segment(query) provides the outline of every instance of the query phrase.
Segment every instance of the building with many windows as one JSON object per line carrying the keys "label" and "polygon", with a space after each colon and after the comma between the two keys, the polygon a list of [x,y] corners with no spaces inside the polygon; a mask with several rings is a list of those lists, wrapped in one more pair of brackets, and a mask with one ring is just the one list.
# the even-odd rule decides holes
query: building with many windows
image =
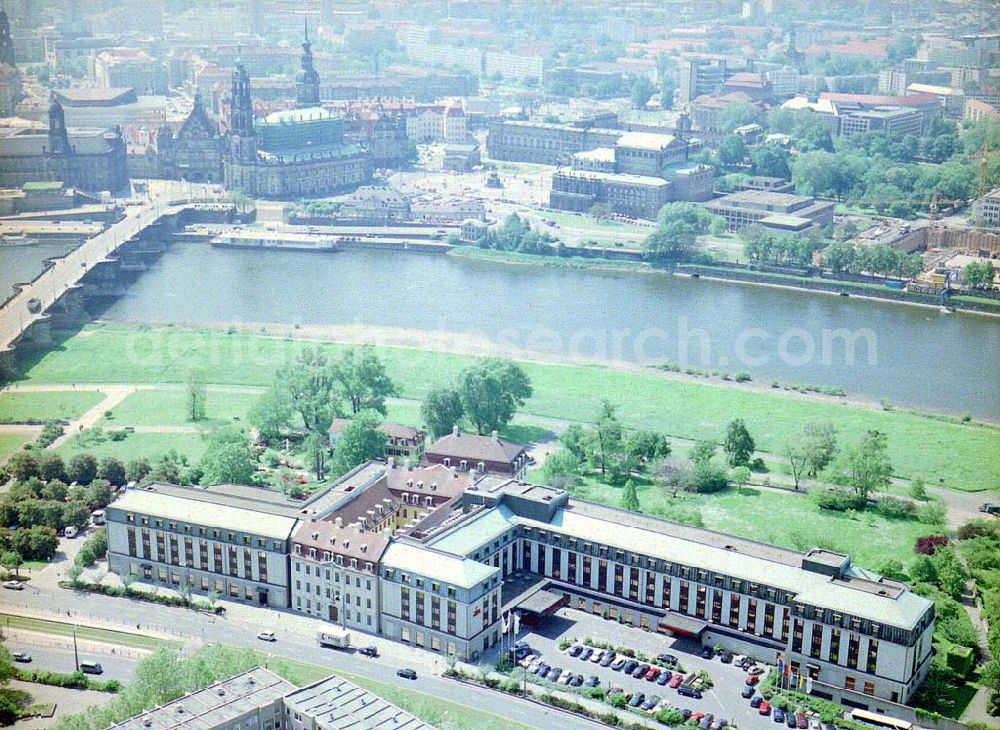
{"label": "building with many windows", "polygon": [[740,191],[715,199],[705,206],[710,212],[721,216],[725,219],[727,231],[738,231],[750,225],[760,224],[766,227],[770,219],[774,217],[788,218],[793,217],[803,220],[817,226],[823,226],[833,222],[834,204],[810,197],[758,189]]}
{"label": "building with many windows", "polygon": [[[464,660],[477,661],[498,644],[502,616],[512,611],[540,620],[552,606],[562,605],[658,633],[688,637],[707,646],[720,646],[772,663],[782,659],[797,682],[807,682],[811,694],[852,707],[885,711],[910,700],[930,667],[935,606],[902,584],[853,565],[849,556],[817,548],[804,553],[570,498],[565,491],[496,474],[477,475],[440,464],[418,467],[368,462],[300,504],[251,487],[192,488],[156,484],[128,490],[107,508],[110,569],[161,585],[189,585],[195,593],[218,589],[228,598],[291,608],[356,631],[372,633]],[[520,579],[510,595],[504,593],[505,580],[516,574]]]}
{"label": "building with many windows", "polygon": [[156,585],[177,588],[185,586],[193,593],[204,595],[214,592],[225,598],[263,606],[284,607],[289,605],[289,575],[288,560],[290,541],[298,520],[301,505],[279,493],[263,488],[233,485],[221,485],[205,488],[153,483],[139,488],[127,490],[107,508],[109,568],[116,573]]}

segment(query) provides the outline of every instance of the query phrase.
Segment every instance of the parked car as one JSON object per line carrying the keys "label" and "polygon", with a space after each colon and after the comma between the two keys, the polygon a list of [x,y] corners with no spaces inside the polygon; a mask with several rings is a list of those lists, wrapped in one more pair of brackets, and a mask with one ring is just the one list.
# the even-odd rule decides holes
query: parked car
{"label": "parked car", "polygon": [[672,688],[678,688],[681,684],[683,680],[683,675],[679,673],[673,673],[667,685]]}
{"label": "parked car", "polygon": [[619,686],[611,686],[608,691],[608,696],[610,696],[624,692],[623,688]]}
{"label": "parked car", "polygon": [[584,647],[580,653],[578,658],[584,661],[590,658],[594,651],[591,647]]}
{"label": "parked car", "polygon": [[531,666],[536,663],[540,661],[540,657],[534,655],[530,655],[525,657],[518,662],[518,665],[522,667],[530,670]]}
{"label": "parked car", "polygon": [[637,707],[644,701],[645,697],[644,693],[640,692],[636,692],[629,701],[628,705],[632,707]]}
{"label": "parked car", "polygon": [[761,675],[765,673],[765,669],[758,665],[753,665],[747,670],[748,674],[756,676]]}
{"label": "parked car", "polygon": [[87,674],[92,674],[99,675],[103,673],[103,668],[101,664],[97,662],[86,660],[79,662],[80,671]]}
{"label": "parked car", "polygon": [[748,675],[744,683],[749,686],[753,686],[757,684],[760,680],[759,675],[750,674],[752,675]]}
{"label": "parked car", "polygon": [[808,718],[804,712],[800,712],[795,714],[796,722],[796,727],[800,730],[807,730],[808,726]]}
{"label": "parked car", "polygon": [[698,726],[700,730],[706,730],[710,727],[714,717],[712,713],[708,713],[699,721]]}
{"label": "parked car", "polygon": [[733,659],[733,654],[728,651],[724,651],[720,658],[722,663],[732,663]]}
{"label": "parked car", "polygon": [[684,696],[699,699],[702,697],[701,691],[689,685],[681,684],[677,688],[678,693]]}
{"label": "parked car", "polygon": [[23,590],[25,586],[24,583],[18,580],[8,580],[3,583],[3,588],[10,590]]}
{"label": "parked car", "polygon": [[635,678],[641,678],[649,671],[650,667],[648,664],[639,664],[633,671],[631,676]]}
{"label": "parked car", "polygon": [[681,716],[682,714],[683,721],[687,721],[692,715],[692,711],[688,708],[681,708],[680,710]]}
{"label": "parked car", "polygon": [[797,722],[794,712],[788,711],[785,718],[785,724],[787,728],[797,728]]}
{"label": "parked car", "polygon": [[270,642],[276,642],[276,636],[274,631],[266,630],[258,633],[256,637],[260,640]]}
{"label": "parked car", "polygon": [[593,663],[599,663],[603,658],[605,654],[605,650],[596,650],[590,658],[589,661]]}
{"label": "parked car", "polygon": [[616,659],[616,653],[613,651],[607,651],[604,655],[598,664],[603,667],[607,667],[611,666]]}
{"label": "parked car", "polygon": [[772,716],[774,721],[782,724],[785,720],[785,714],[783,709],[779,707],[774,707]]}
{"label": "parked car", "polygon": [[374,658],[378,657],[378,652],[377,647],[373,646],[367,646],[360,649],[359,652],[364,656]]}
{"label": "parked car", "polygon": [[621,669],[621,671],[626,674],[631,674],[640,663],[632,659],[627,659]]}
{"label": "parked car", "polygon": [[572,646],[567,650],[570,657],[578,657],[585,648],[581,645],[577,644]]}
{"label": "parked car", "polygon": [[559,677],[562,673],[562,668],[558,667],[552,667],[546,674],[544,678],[550,681],[555,682]]}
{"label": "parked car", "polygon": [[567,672],[563,674],[556,680],[558,684],[569,685],[574,676],[573,672]]}
{"label": "parked car", "polygon": [[756,693],[752,698],[750,702],[751,707],[755,709],[759,708],[764,700],[762,696]]}
{"label": "parked car", "polygon": [[700,656],[705,659],[711,659],[714,655],[714,650],[710,647],[706,647],[701,651]]}
{"label": "parked car", "polygon": [[396,675],[402,678],[410,680],[417,680],[417,674],[414,669],[408,668],[401,668],[396,671]]}
{"label": "parked car", "polygon": [[700,712],[694,712],[690,717],[694,724],[697,724],[705,715],[705,713],[698,711]]}
{"label": "parked car", "polygon": [[644,674],[644,679],[651,682],[656,680],[661,674],[662,670],[656,667],[652,667]]}
{"label": "parked car", "polygon": [[15,662],[24,663],[30,663],[32,660],[32,656],[26,652],[17,651],[12,653],[12,657]]}
{"label": "parked car", "polygon": [[759,715],[764,716],[770,714],[771,708],[769,703],[765,700],[765,701],[761,702],[759,706],[758,711]]}
{"label": "parked car", "polygon": [[668,653],[661,653],[656,656],[657,661],[670,665],[674,665],[678,663],[678,659],[675,655]]}
{"label": "parked car", "polygon": [[655,680],[658,685],[662,686],[666,686],[671,680],[673,676],[671,672],[667,671],[664,671]]}
{"label": "parked car", "polygon": [[613,671],[618,671],[622,669],[626,664],[628,660],[624,657],[618,657],[611,662],[610,667]]}
{"label": "parked car", "polygon": [[540,662],[532,671],[533,674],[543,677],[549,670],[551,667],[544,662]]}
{"label": "parked car", "polygon": [[585,685],[588,687],[596,687],[600,685],[600,678],[595,675],[592,675],[586,680]]}
{"label": "parked car", "polygon": [[584,685],[585,681],[582,674],[576,674],[570,683],[570,686],[575,687],[579,687]]}
{"label": "parked car", "polygon": [[639,709],[649,712],[653,710],[660,701],[660,697],[654,695],[648,697],[639,705]]}
{"label": "parked car", "polygon": [[748,699],[754,696],[756,692],[756,688],[751,685],[745,685],[741,691],[741,695],[744,699]]}

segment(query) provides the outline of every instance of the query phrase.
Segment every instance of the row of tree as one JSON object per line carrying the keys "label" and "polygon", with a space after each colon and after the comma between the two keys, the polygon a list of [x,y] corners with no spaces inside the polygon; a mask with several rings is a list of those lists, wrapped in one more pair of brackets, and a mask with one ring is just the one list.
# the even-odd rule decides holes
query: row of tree
{"label": "row of tree", "polygon": [[758,265],[771,264],[780,266],[784,265],[807,266],[812,262],[813,254],[818,245],[809,238],[778,235],[750,226],[740,233],[744,241],[744,254],[750,262]]}
{"label": "row of tree", "polygon": [[421,408],[422,419],[433,436],[440,437],[450,432],[457,426],[467,423],[479,434],[487,434],[503,428],[509,424],[516,411],[534,393],[529,377],[521,366],[507,359],[494,357],[485,359],[461,371],[454,385],[436,387],[429,392]]}
{"label": "row of tree", "polygon": [[913,279],[923,271],[923,259],[919,254],[900,251],[884,244],[858,245],[847,242],[833,242],[823,252],[823,263],[835,272],[845,272],[899,277],[905,279]]}
{"label": "row of tree", "polygon": [[698,205],[682,202],[675,202],[664,205],[659,212],[657,229],[641,244],[646,258],[655,259],[682,260],[691,256],[696,248],[698,236],[708,233],[719,236],[725,229],[725,220],[720,216],[714,215]]}

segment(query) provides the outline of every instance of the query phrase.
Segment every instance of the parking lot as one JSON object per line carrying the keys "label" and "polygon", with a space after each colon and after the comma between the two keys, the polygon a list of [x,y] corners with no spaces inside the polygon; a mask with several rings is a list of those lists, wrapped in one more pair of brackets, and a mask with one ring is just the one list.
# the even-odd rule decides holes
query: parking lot
{"label": "parking lot", "polygon": [[[563,608],[538,627],[527,627],[518,638],[527,642],[535,653],[540,655],[544,663],[571,673],[583,675],[584,680],[596,675],[602,688],[619,687],[627,694],[642,692],[646,697],[655,696],[678,709],[688,709],[695,713],[709,713],[731,725],[741,728],[779,728],[784,726],[774,721],[772,715],[762,716],[741,693],[746,686],[747,672],[733,664],[723,664],[718,656],[709,659],[701,658],[702,647],[695,641],[671,637],[627,626],[573,609]],[[715,686],[704,691],[701,698],[682,696],[674,688],[626,675],[620,671],[572,656],[559,649],[560,640],[566,638],[581,643],[587,638],[631,648],[650,657],[663,653],[675,654],[685,674],[702,670],[707,671]],[[519,667],[513,674],[519,677],[524,670]],[[575,691],[571,687],[558,686],[566,691]]]}

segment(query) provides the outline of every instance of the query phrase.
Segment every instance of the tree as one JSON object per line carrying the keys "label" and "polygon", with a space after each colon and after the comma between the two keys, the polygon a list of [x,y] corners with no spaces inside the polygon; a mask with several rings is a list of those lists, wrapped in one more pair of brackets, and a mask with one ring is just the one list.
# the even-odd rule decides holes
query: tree
{"label": "tree", "polygon": [[719,111],[717,119],[718,126],[723,132],[727,134],[739,127],[756,122],[758,117],[757,112],[752,104],[745,102],[735,102],[729,104]]}
{"label": "tree", "polygon": [[529,377],[520,366],[509,360],[493,357],[487,358],[460,373],[458,390],[465,415],[480,435],[505,427],[509,423],[517,409],[533,394]]}
{"label": "tree", "polygon": [[650,80],[644,76],[638,76],[632,84],[630,91],[630,100],[635,109],[641,110],[645,109],[648,102],[656,91]]}
{"label": "tree", "polygon": [[129,462],[126,468],[126,474],[128,482],[140,482],[148,476],[152,469],[148,459],[141,457]]}
{"label": "tree", "polygon": [[283,388],[289,397],[292,409],[301,417],[304,427],[310,431],[319,431],[327,429],[333,418],[338,412],[339,405],[335,388],[337,381],[324,353],[315,348],[306,348],[300,352],[292,363],[278,371],[275,382],[276,387]]}
{"label": "tree", "polygon": [[796,492],[799,488],[801,479],[805,473],[808,466],[807,452],[800,442],[794,442],[786,445],[785,450],[785,455],[788,461],[793,478],[795,488]]}
{"label": "tree", "polygon": [[696,465],[693,471],[691,486],[696,493],[713,493],[724,490],[728,486],[728,482],[725,472],[720,468],[709,463],[702,463]]}
{"label": "tree", "polygon": [[110,482],[105,479],[94,479],[88,487],[87,496],[87,504],[90,509],[102,509],[112,502],[113,494]]}
{"label": "tree", "polygon": [[0,553],[0,564],[6,571],[14,573],[15,579],[19,577],[19,569],[24,562],[21,554],[16,551],[10,550]]}
{"label": "tree", "polygon": [[127,471],[123,463],[118,459],[114,457],[105,457],[100,463],[98,470],[98,477],[108,482],[114,486],[124,486],[127,482]]}
{"label": "tree", "polygon": [[256,470],[256,464],[251,451],[248,434],[242,429],[235,427],[224,427],[213,432],[209,438],[205,453],[201,461],[202,474],[200,482],[207,485],[218,484],[251,484]]}
{"label": "tree", "polygon": [[755,443],[748,430],[743,420],[738,418],[729,423],[726,436],[723,444],[723,448],[730,466],[747,466],[755,449]]}
{"label": "tree", "polygon": [[859,443],[848,451],[846,460],[848,481],[860,500],[867,500],[871,492],[889,484],[892,473],[892,466],[889,458],[887,436],[876,430],[868,430],[862,437]]}
{"label": "tree", "polygon": [[194,422],[205,420],[207,408],[207,393],[205,371],[199,368],[195,368],[189,371],[186,386],[186,411],[187,419]]}
{"label": "tree", "polygon": [[756,147],[750,152],[750,156],[753,168],[753,173],[757,175],[790,179],[791,171],[789,163],[790,155],[784,148],[774,144],[764,144]]}
{"label": "tree", "polygon": [[35,455],[28,451],[19,451],[9,458],[8,464],[11,474],[16,481],[26,481],[32,478],[36,478],[40,476],[40,465],[38,460]]}
{"label": "tree", "polygon": [[995,267],[991,261],[974,261],[967,264],[962,271],[962,280],[969,288],[985,288],[991,286],[995,277],[996,273]]}
{"label": "tree", "polygon": [[718,159],[725,165],[736,165],[744,162],[747,157],[748,153],[747,147],[742,138],[736,135],[730,134],[723,138],[718,148]]}
{"label": "tree", "polygon": [[559,441],[566,450],[572,454],[578,463],[582,464],[587,460],[588,454],[588,435],[581,425],[575,423],[568,426],[560,436]]}
{"label": "tree", "polygon": [[175,484],[182,482],[182,475],[181,470],[184,465],[182,458],[175,450],[171,450],[162,455],[152,467],[148,475],[149,479],[153,481],[160,481]]}
{"label": "tree", "polygon": [[309,461],[312,465],[312,470],[317,480],[323,481],[325,473],[325,462],[326,450],[323,445],[318,434],[314,433],[310,433],[305,439],[303,443],[303,453],[308,457]]}
{"label": "tree", "polygon": [[283,430],[289,427],[295,412],[289,390],[282,386],[275,384],[270,387],[256,402],[250,410],[248,416],[249,420],[257,429],[261,437],[266,440],[270,440],[279,438]]}
{"label": "tree", "polygon": [[855,261],[855,248],[851,244],[844,242],[833,242],[824,250],[823,255],[824,263],[837,273],[850,269]]}
{"label": "tree", "polygon": [[695,466],[708,464],[714,457],[716,452],[717,446],[714,442],[707,440],[700,440],[693,445],[688,454],[691,461]]}
{"label": "tree", "polygon": [[917,477],[912,480],[909,494],[911,498],[921,501],[927,501],[929,497],[924,480],[919,477]]}
{"label": "tree", "polygon": [[664,458],[670,454],[671,448],[664,435],[656,432],[644,430],[630,431],[625,439],[625,450],[633,462],[638,464]]}
{"label": "tree", "polygon": [[745,466],[738,466],[731,469],[729,476],[730,481],[740,489],[744,488],[748,484],[751,477],[751,472],[749,468]]}
{"label": "tree", "polygon": [[356,414],[340,434],[333,455],[333,471],[338,474],[344,474],[365,461],[384,458],[386,448],[386,435],[378,429],[380,418],[378,412],[367,410]]}
{"label": "tree", "polygon": [[640,504],[636,488],[633,480],[627,480],[622,493],[621,505],[623,509],[633,512],[641,512]]}
{"label": "tree", "polygon": [[567,449],[563,448],[547,456],[543,468],[543,475],[546,483],[555,486],[557,482],[564,482],[575,483],[581,468],[581,462]]}
{"label": "tree", "polygon": [[718,217],[693,203],[675,202],[663,206],[658,215],[658,229],[643,242],[643,250],[648,257],[685,258],[695,246],[697,236],[707,232]]}
{"label": "tree", "polygon": [[429,391],[421,407],[421,414],[423,421],[435,439],[451,432],[459,423],[464,414],[461,396],[456,389],[448,387],[440,387]]}
{"label": "tree", "polygon": [[804,453],[808,476],[815,478],[833,459],[837,448],[837,435],[836,430],[831,422],[815,422],[804,425],[799,443]]}
{"label": "tree", "polygon": [[80,453],[73,456],[70,461],[67,470],[67,475],[70,480],[82,485],[89,485],[92,480],[97,477],[98,464],[96,459],[92,454],[86,453]]}
{"label": "tree", "polygon": [[614,460],[616,455],[623,450],[623,428],[617,417],[617,406],[607,400],[603,400],[599,409],[592,441],[592,447],[593,459],[603,475],[606,475]]}
{"label": "tree", "polygon": [[60,455],[56,453],[48,452],[43,454],[40,460],[40,475],[42,479],[47,481],[54,480],[66,481],[67,477],[65,465],[64,461]]}
{"label": "tree", "polygon": [[397,390],[388,375],[384,365],[377,356],[372,346],[366,345],[358,351],[351,349],[346,350],[340,359],[332,368],[333,377],[339,385],[340,392],[350,405],[351,413],[356,414],[363,410],[375,410],[384,417],[386,413],[385,398],[397,395]]}

